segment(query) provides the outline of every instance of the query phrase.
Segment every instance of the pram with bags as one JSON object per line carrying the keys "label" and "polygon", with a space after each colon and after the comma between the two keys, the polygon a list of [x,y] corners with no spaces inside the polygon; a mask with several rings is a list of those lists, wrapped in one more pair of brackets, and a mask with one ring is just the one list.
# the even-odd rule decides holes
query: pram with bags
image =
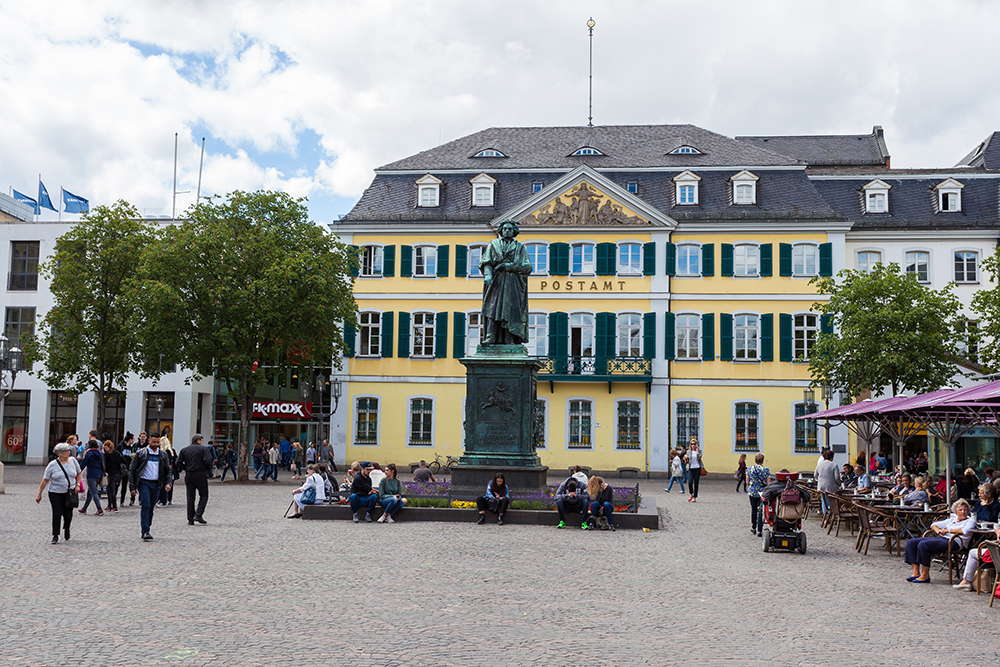
{"label": "pram with bags", "polygon": [[801,555],[806,552],[806,534],[801,531],[802,520],[808,515],[810,494],[794,485],[799,476],[797,472],[778,472],[775,481],[768,485],[761,493],[763,503],[764,519],[767,525],[762,531],[762,548],[764,552],[776,550],[797,550]]}

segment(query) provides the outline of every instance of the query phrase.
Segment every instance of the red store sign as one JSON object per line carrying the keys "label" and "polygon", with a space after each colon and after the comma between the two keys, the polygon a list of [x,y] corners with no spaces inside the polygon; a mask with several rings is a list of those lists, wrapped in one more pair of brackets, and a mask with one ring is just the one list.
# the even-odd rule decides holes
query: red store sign
{"label": "red store sign", "polygon": [[253,404],[252,418],[262,418],[266,419],[279,418],[283,419],[294,418],[307,420],[311,420],[315,418],[312,413],[312,403],[268,401],[255,401]]}

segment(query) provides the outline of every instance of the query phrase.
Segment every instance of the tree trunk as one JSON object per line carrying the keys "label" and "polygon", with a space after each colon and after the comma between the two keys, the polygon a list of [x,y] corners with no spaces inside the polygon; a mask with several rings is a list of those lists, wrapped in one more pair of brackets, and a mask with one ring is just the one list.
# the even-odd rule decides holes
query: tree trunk
{"label": "tree trunk", "polygon": [[96,427],[99,439],[103,437],[103,429],[106,411],[106,402],[107,394],[105,386],[105,376],[103,370],[99,373],[99,385],[97,389],[97,423]]}
{"label": "tree trunk", "polygon": [[237,481],[249,481],[249,430],[252,411],[252,403],[253,397],[250,389],[245,381],[241,381],[238,391],[239,398],[237,408],[240,420],[240,429],[238,447]]}

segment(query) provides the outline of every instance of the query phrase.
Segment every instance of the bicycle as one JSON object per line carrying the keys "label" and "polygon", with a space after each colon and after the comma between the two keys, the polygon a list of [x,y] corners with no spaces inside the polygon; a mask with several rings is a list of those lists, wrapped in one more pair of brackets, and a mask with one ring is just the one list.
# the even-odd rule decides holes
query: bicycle
{"label": "bicycle", "polygon": [[459,458],[448,455],[443,459],[436,452],[434,461],[430,463],[428,467],[433,474],[439,474],[443,468],[447,473],[451,473],[451,467],[459,462]]}

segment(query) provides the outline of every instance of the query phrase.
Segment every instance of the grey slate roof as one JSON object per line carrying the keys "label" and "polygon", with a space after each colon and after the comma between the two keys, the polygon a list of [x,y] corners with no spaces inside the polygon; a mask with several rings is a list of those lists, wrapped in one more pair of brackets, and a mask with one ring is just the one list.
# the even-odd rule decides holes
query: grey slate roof
{"label": "grey slate roof", "polygon": [[989,136],[978,146],[958,163],[958,166],[968,166],[993,171],[1000,170],[1000,132],[994,132]]}
{"label": "grey slate roof", "polygon": [[[796,159],[690,125],[624,125],[620,126],[593,126],[489,128],[380,167],[377,171],[469,169],[489,172],[498,169],[573,168],[585,163],[594,168],[626,168],[669,167],[692,168],[700,166],[778,166],[799,164]],[[508,156],[503,158],[474,158],[475,153],[491,147]],[[668,155],[681,145],[689,145],[704,153],[700,155]],[[584,146],[598,149],[604,155],[571,157],[572,153]]]}
{"label": "grey slate roof", "polygon": [[813,166],[853,166],[862,167],[885,166],[888,155],[880,127],[876,126],[872,133],[867,135],[822,135],[800,136],[737,136],[736,140],[764,149],[783,154]]}

